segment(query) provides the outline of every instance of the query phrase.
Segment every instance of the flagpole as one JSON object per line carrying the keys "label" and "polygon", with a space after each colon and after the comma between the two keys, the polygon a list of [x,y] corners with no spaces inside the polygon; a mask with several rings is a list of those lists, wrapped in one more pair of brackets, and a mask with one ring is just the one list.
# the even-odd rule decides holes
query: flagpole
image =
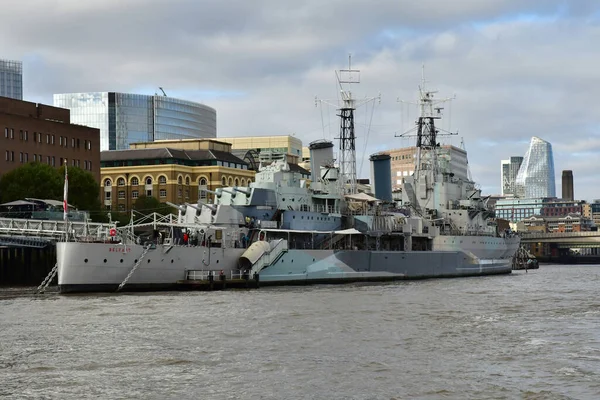
{"label": "flagpole", "polygon": [[65,159],[65,176],[63,196],[63,217],[65,228],[65,232],[66,240],[67,242],[69,238],[68,217],[68,170],[67,172],[68,161],[69,160]]}

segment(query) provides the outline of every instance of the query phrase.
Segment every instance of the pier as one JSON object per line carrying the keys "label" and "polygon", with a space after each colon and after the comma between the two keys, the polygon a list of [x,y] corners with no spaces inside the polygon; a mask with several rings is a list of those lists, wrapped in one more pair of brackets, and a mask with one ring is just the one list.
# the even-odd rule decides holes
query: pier
{"label": "pier", "polygon": [[259,281],[259,275],[255,273],[252,277],[247,273],[235,273],[231,271],[229,278],[225,274],[220,271],[206,270],[188,270],[186,274],[186,279],[177,281],[177,286],[182,290],[190,290],[207,291],[233,289],[256,289],[260,287]]}

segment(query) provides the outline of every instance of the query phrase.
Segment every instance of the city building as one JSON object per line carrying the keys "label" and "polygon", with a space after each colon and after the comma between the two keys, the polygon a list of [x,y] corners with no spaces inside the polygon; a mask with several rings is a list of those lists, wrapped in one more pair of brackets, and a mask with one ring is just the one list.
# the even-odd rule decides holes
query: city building
{"label": "city building", "polygon": [[501,192],[502,196],[515,196],[516,194],[515,188],[516,178],[523,160],[523,157],[516,156],[512,156],[507,160],[501,160]]}
{"label": "city building", "polygon": [[554,200],[553,198],[506,198],[497,200],[494,208],[496,217],[507,220],[512,223],[517,223],[523,219],[542,214],[542,209],[545,204]]}
{"label": "city building", "polygon": [[0,60],[0,97],[7,97],[18,100],[22,100],[23,96],[22,61],[6,60]]}
{"label": "city building", "polygon": [[543,204],[540,215],[544,217],[553,217],[566,216],[571,214],[575,214],[582,215],[583,207],[586,201],[581,201],[563,200],[553,199],[555,200],[550,200],[544,203]]}
{"label": "city building", "polygon": [[550,233],[584,232],[591,230],[592,224],[591,220],[579,214],[568,214],[570,215],[549,217],[539,216],[533,216],[523,219],[518,225],[518,230],[531,232]]}
{"label": "city building", "polygon": [[207,139],[195,140],[168,140],[156,142],[134,143],[129,150],[106,151],[101,153],[101,179],[103,202],[106,209],[123,212],[130,209],[137,198],[142,195],[152,196],[163,202],[169,201],[178,205],[187,202],[196,203],[198,199],[208,202],[212,201],[213,195],[201,189],[213,190],[226,186],[234,186],[247,187],[254,179],[255,172],[248,169],[247,163],[232,154],[230,143]]}
{"label": "city building", "polygon": [[550,143],[537,137],[532,137],[527,153],[526,153],[516,178],[515,187],[517,197],[524,198],[544,198],[556,196],[555,185],[555,174],[552,147]]}
{"label": "city building", "polygon": [[562,170],[562,200],[574,200],[573,174],[572,170]]}
{"label": "city building", "polygon": [[592,220],[596,226],[600,226],[600,200],[596,199],[591,203],[586,203],[582,205],[582,215]]}
{"label": "city building", "polygon": [[101,151],[110,150],[128,150],[131,143],[152,141],[164,139],[183,139],[216,138],[216,110],[203,104],[187,101],[165,96],[109,92],[91,92],[85,93],[54,94],[54,106],[71,109],[71,121],[75,123],[100,129],[101,143]]}
{"label": "city building", "polygon": [[5,97],[0,97],[0,152],[0,175],[29,162],[39,162],[48,164],[59,168],[66,159],[70,166],[77,166],[92,173],[97,181],[100,182],[100,134],[98,129],[70,123],[70,114],[69,110],[41,104],[12,99]]}
{"label": "city building", "polygon": [[[417,149],[414,145],[410,147],[399,148],[381,152],[391,156],[391,169],[392,189],[397,190],[402,188],[403,178],[410,176],[414,173]],[[463,149],[450,145],[443,145],[440,147],[438,161],[441,163],[448,162],[456,177],[463,179],[469,179],[467,152]]]}

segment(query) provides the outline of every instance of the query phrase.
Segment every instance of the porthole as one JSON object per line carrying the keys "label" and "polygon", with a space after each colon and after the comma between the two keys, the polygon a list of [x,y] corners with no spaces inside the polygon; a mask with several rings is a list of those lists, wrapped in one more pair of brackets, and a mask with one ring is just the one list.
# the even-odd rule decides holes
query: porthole
{"label": "porthole", "polygon": [[147,263],[150,263],[151,261],[152,260],[148,259]]}
{"label": "porthole", "polygon": [[123,263],[124,260],[122,259],[120,259],[120,263]]}
{"label": "porthole", "polygon": [[135,258],[134,263],[137,263],[138,260],[136,259]]}
{"label": "porthole", "polygon": [[84,258],[84,262],[87,263],[88,261],[87,257],[85,260]]}
{"label": "porthole", "polygon": [[102,260],[105,262],[103,263],[107,263],[107,259]]}
{"label": "porthole", "polygon": [[175,261],[172,259],[171,262],[172,263]]}
{"label": "porthole", "polygon": [[219,260],[217,260],[216,262],[218,265],[219,261]]}

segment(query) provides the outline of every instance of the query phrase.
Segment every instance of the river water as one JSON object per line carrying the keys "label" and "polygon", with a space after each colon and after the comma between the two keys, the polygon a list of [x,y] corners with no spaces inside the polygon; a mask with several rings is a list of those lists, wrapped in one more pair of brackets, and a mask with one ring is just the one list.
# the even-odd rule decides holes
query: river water
{"label": "river water", "polygon": [[0,290],[0,398],[73,399],[90,398],[113,399],[525,399],[600,399],[600,266],[541,266],[540,270],[518,271],[506,276],[402,282],[383,284],[322,285],[309,287],[264,288],[245,291],[94,295],[31,295],[20,289]]}

